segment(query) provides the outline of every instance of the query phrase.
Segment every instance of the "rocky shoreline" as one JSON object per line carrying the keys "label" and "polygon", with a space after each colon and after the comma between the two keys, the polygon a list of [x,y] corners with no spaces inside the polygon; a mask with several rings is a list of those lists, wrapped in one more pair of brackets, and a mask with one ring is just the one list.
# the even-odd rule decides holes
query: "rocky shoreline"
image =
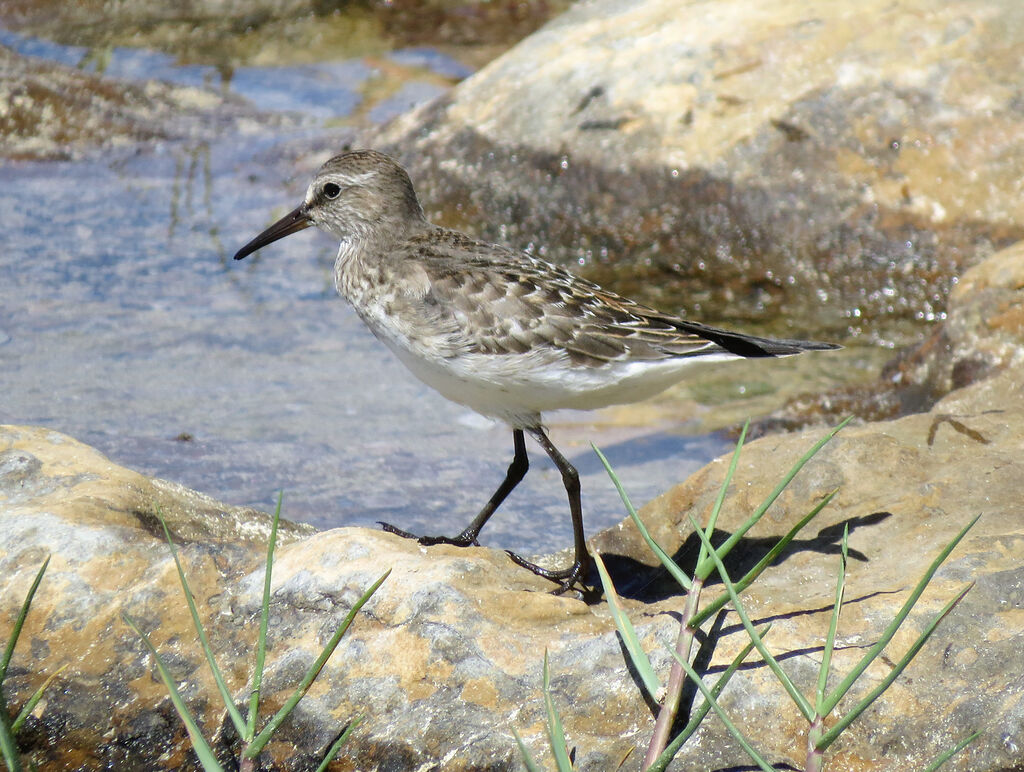
{"label": "rocky shoreline", "polygon": [[[904,676],[842,739],[830,770],[916,770],[975,729],[983,735],[945,768],[983,772],[1015,768],[1023,759],[1024,507],[1021,490],[1024,431],[1024,143],[1017,82],[1024,10],[1011,3],[968,0],[937,10],[923,0],[833,4],[812,13],[793,0],[677,4],[666,0],[581,2],[443,98],[359,137],[409,164],[436,220],[544,254],[662,307],[759,323],[780,316],[794,328],[913,346],[900,352],[872,384],[795,400],[760,423],[762,437],[746,446],[718,529],[731,534],[828,424],[851,412],[860,418],[817,455],[741,545],[740,558],[755,558],[826,494],[840,491],[811,527],[746,594],[758,621],[773,621],[771,645],[809,691],[827,627],[841,530],[850,529],[848,594],[834,666],[842,671],[876,638],[939,549],[973,516],[982,518],[938,575],[893,646],[898,657],[941,605],[967,583],[975,583]],[[540,663],[548,650],[558,704],[581,770],[637,769],[653,725],[605,604],[548,595],[549,586],[488,548],[424,547],[372,529],[343,528],[320,532],[287,523],[274,573],[267,701],[276,708],[362,590],[387,569],[392,571],[262,762],[277,769],[311,769],[340,729],[361,712],[367,717],[331,770],[506,770],[519,765],[512,729],[546,761]],[[168,659],[186,700],[223,751],[230,745],[156,515],[167,519],[230,687],[242,700],[260,596],[268,514],[221,504],[197,492],[120,467],[71,437],[37,426],[2,426],[0,430],[0,632],[9,630],[40,563],[51,561],[4,684],[8,705],[21,705],[49,674],[65,667],[18,737],[25,755],[45,769],[195,769],[186,734],[124,613],[138,619]],[[0,48],[9,108],[0,118],[5,158],[44,158],[189,136],[189,111],[214,111],[239,125],[263,119],[248,107],[177,87],[126,87],[72,68],[47,68]],[[654,666],[666,671],[682,602],[628,520],[590,539],[605,557]],[[754,664],[722,696],[727,711],[774,763],[798,764],[805,737],[797,713],[760,664]],[[640,515],[667,552],[686,558],[690,516],[706,518],[729,462],[722,457],[646,506]],[[710,721],[671,768],[720,770],[749,762],[720,725]],[[746,640],[733,615],[717,631],[710,668],[727,663]],[[55,78],[88,96],[67,112],[45,87]],[[864,691],[888,673],[881,660],[865,674]]]}

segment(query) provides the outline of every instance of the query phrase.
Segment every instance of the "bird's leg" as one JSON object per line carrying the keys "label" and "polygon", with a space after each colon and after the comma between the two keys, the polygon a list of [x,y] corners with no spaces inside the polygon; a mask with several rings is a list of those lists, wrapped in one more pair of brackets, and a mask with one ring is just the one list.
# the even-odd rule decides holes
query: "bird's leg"
{"label": "bird's leg", "polygon": [[529,465],[523,430],[514,428],[513,433],[515,450],[513,459],[508,468],[505,479],[471,523],[457,537],[429,536],[419,537],[386,523],[379,523],[385,531],[407,538],[417,539],[422,545],[448,544],[458,546],[478,545],[477,538],[480,531],[507,496],[526,475]]}
{"label": "bird's leg", "polygon": [[573,564],[568,569],[556,570],[546,569],[528,561],[511,551],[507,551],[514,562],[540,576],[556,582],[561,586],[554,593],[559,594],[570,589],[574,584],[583,582],[586,578],[590,561],[590,557],[586,547],[582,516],[579,475],[577,471],[553,445],[542,427],[538,426],[527,430],[545,451],[560,471],[568,497],[572,522],[575,546],[575,555]]}

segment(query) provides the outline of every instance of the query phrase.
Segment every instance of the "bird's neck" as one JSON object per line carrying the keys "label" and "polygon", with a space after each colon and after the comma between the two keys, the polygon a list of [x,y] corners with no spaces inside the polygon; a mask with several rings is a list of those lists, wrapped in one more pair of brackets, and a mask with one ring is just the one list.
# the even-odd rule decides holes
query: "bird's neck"
{"label": "bird's neck", "polygon": [[334,280],[337,292],[351,302],[357,302],[374,274],[374,266],[379,265],[381,252],[371,243],[359,237],[350,237],[341,241],[334,266]]}
{"label": "bird's neck", "polygon": [[379,286],[384,280],[381,274],[390,270],[393,255],[399,250],[401,244],[433,226],[423,219],[405,221],[400,225],[376,228],[361,232],[353,232],[341,240],[335,263],[334,278],[337,291],[348,300],[356,303],[370,287]]}

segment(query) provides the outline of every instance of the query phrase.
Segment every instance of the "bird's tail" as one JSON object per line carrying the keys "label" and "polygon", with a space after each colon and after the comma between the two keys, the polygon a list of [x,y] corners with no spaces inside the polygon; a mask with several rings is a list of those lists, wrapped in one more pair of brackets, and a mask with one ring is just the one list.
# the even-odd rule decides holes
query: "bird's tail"
{"label": "bird's tail", "polygon": [[776,357],[793,355],[812,350],[835,350],[843,347],[837,344],[814,341],[763,338],[725,330],[694,322],[680,320],[677,325],[680,330],[700,336],[717,344],[731,353],[744,357]]}

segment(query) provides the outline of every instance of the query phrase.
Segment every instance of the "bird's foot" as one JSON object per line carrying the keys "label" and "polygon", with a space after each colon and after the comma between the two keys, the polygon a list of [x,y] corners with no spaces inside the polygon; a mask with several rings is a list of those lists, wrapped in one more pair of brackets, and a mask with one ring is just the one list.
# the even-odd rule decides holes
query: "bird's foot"
{"label": "bird's foot", "polygon": [[558,570],[547,569],[525,559],[512,551],[506,550],[510,558],[518,565],[541,577],[556,583],[560,586],[551,592],[555,595],[560,595],[572,589],[577,584],[581,590],[586,591],[585,581],[588,565],[578,557],[569,568]]}
{"label": "bird's foot", "polygon": [[386,522],[378,521],[383,530],[401,537],[415,540],[420,544],[424,546],[431,546],[439,544],[444,544],[462,547],[473,546],[480,546],[475,535],[464,532],[456,537],[434,536],[418,536],[398,528]]}

